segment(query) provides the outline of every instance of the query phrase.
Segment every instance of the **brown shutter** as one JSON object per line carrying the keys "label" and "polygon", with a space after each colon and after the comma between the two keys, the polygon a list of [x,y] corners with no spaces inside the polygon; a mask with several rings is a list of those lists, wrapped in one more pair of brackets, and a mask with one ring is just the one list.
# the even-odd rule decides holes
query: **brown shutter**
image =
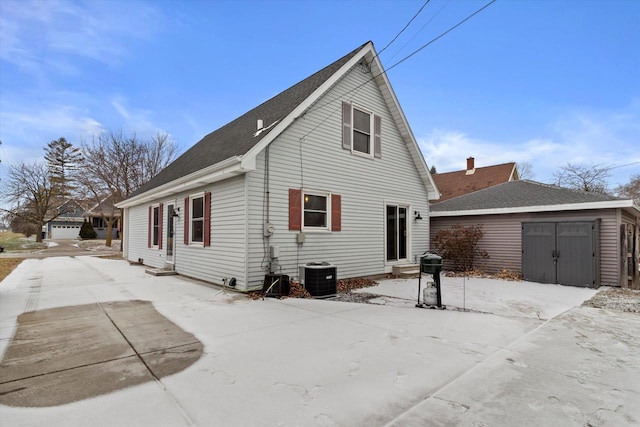
{"label": "brown shutter", "polygon": [[300,189],[289,189],[289,230],[301,230],[302,221],[301,202],[301,195],[302,193]]}
{"label": "brown shutter", "polygon": [[152,240],[153,220],[153,210],[152,206],[149,206],[148,211],[148,248],[152,248]]}
{"label": "brown shutter", "polygon": [[158,249],[162,249],[162,244],[163,240],[162,236],[163,228],[163,204],[161,203],[159,204],[158,213],[158,222],[159,220],[158,229]]}
{"label": "brown shutter", "polygon": [[341,196],[337,194],[331,194],[331,231],[341,231]]}
{"label": "brown shutter", "polygon": [[374,157],[381,158],[381,116],[377,115],[374,115]]}
{"label": "brown shutter", "polygon": [[190,228],[189,207],[189,203],[190,201],[188,196],[184,200],[184,215],[183,213],[184,221],[184,244],[187,245],[189,244],[189,232]]}
{"label": "brown shutter", "polygon": [[204,197],[204,208],[203,212],[204,216],[203,225],[203,243],[205,247],[211,246],[211,192],[205,192]]}
{"label": "brown shutter", "polygon": [[351,104],[343,101],[342,104],[342,145],[343,149],[351,150],[352,140],[352,123],[351,112],[352,114]]}

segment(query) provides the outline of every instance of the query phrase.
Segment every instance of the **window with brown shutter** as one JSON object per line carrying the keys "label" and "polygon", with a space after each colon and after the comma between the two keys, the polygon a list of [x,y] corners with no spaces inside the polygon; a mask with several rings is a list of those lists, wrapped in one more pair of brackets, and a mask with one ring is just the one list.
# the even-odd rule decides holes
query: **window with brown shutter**
{"label": "window with brown shutter", "polygon": [[382,117],[364,108],[342,101],[342,148],[352,151],[352,153],[369,157],[381,158],[381,142]]}

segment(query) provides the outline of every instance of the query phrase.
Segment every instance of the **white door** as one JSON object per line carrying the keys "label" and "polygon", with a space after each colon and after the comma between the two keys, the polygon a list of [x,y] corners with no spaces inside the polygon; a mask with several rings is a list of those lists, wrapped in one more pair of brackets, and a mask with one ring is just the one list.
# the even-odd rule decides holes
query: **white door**
{"label": "white door", "polygon": [[175,240],[175,228],[176,218],[174,215],[175,209],[173,204],[169,204],[167,211],[167,230],[166,253],[166,263],[170,264],[174,264]]}
{"label": "white door", "polygon": [[51,236],[52,239],[78,239],[81,225],[52,225]]}
{"label": "white door", "polygon": [[409,230],[408,225],[408,216],[409,208],[406,206],[392,205],[387,205],[385,214],[386,216],[386,247],[385,249],[387,262],[395,262],[406,261],[408,257]]}

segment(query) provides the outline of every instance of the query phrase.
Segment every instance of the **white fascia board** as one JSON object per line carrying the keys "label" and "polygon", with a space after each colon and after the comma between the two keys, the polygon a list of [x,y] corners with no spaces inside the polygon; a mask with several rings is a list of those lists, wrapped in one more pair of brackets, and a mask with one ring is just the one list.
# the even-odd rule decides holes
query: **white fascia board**
{"label": "white fascia board", "polygon": [[373,52],[373,47],[370,41],[363,47],[359,53],[355,55],[319,87],[282,120],[259,142],[253,147],[243,156],[243,160],[246,158],[254,158],[272,142],[297,119],[323,95],[332,87],[354,66],[358,63],[367,52]]}
{"label": "white fascia board", "polygon": [[579,203],[556,205],[546,205],[530,206],[507,208],[483,209],[469,210],[445,211],[432,211],[428,214],[432,217],[474,216],[483,215],[493,215],[523,213],[549,212],[604,209],[619,208],[623,208],[635,210],[640,214],[640,208],[634,204],[632,200],[619,200],[617,201],[608,201],[584,203]]}
{"label": "white fascia board", "polygon": [[[386,73],[381,64],[377,55],[374,55],[372,62],[373,67],[372,72],[376,76],[376,80],[381,89],[384,98],[391,111],[397,126],[401,134],[404,138],[419,173],[428,191],[428,196],[429,200],[436,200],[440,198],[440,193],[429,171],[428,167],[413,133]],[[396,114],[393,113],[395,109]]]}
{"label": "white fascia board", "polygon": [[240,157],[236,156],[218,163],[150,190],[146,192],[118,203],[114,206],[118,208],[125,208],[145,203],[185,191],[207,184],[219,181],[238,175],[243,174],[251,170],[251,166],[255,167],[255,161],[251,162],[250,160],[245,161]]}

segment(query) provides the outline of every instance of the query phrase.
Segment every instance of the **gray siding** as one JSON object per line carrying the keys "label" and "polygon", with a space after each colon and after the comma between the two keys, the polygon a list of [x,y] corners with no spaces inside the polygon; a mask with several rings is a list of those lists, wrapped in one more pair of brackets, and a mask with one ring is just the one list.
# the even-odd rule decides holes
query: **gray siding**
{"label": "gray siding", "polygon": [[[374,82],[366,82],[372,75],[363,73],[357,68],[350,72],[324,97],[317,101],[307,114],[295,121],[269,148],[269,181],[270,199],[269,220],[275,227],[275,233],[268,240],[263,237],[263,226],[267,213],[264,209],[265,175],[265,151],[257,157],[257,170],[249,173],[247,179],[249,199],[248,245],[249,279],[250,288],[260,286],[265,275],[269,245],[277,246],[280,251],[280,262],[283,273],[297,277],[297,265],[313,261],[326,261],[336,264],[339,278],[379,274],[391,271],[391,264],[385,263],[385,202],[406,204],[410,206],[409,224],[411,236],[409,261],[413,261],[413,256],[428,250],[428,195],[408,151]],[[301,246],[296,243],[297,231],[288,230],[288,189],[303,187],[310,190],[321,190],[341,195],[342,207],[342,232],[305,232],[306,240]],[[367,158],[355,155],[342,148],[341,103],[344,99],[382,116],[382,158]],[[415,222],[412,218],[414,209],[420,211],[424,220]],[[347,93],[362,84],[358,90]]]}
{"label": "gray siding", "polygon": [[490,258],[485,260],[479,259],[476,263],[477,267],[492,274],[505,268],[521,274],[521,222],[550,221],[566,221],[577,220],[592,221],[601,218],[600,231],[600,274],[601,284],[618,286],[619,244],[618,210],[613,209],[579,211],[518,214],[488,215],[451,217],[431,217],[431,239],[440,230],[448,228],[453,225],[461,225],[468,226],[482,223],[485,234],[479,245],[479,249],[488,251]]}
{"label": "gray siding", "polygon": [[[175,198],[159,200],[129,209],[128,225],[125,225],[129,233],[127,259],[134,261],[141,257],[146,265],[158,268],[165,267],[166,246],[167,238],[166,233],[167,205],[173,202],[180,210],[175,236],[176,241],[175,268],[178,273],[191,277],[222,285],[222,279],[235,277],[237,281],[237,289],[246,290],[246,269],[245,234],[246,226],[244,177],[240,176],[179,194]],[[204,247],[184,245],[184,197],[204,191],[211,191],[211,247]],[[163,250],[147,248],[148,206],[159,202],[164,203],[163,234]]]}

